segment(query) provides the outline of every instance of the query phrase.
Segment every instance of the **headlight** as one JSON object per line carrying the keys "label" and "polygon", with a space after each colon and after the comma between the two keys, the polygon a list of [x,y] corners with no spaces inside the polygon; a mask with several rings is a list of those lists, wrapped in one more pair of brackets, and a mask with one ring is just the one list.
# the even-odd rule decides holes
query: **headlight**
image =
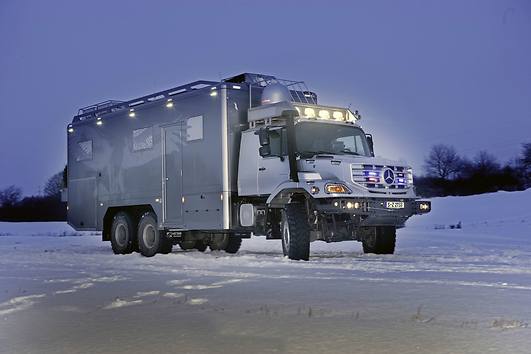
{"label": "headlight", "polygon": [[349,188],[342,184],[336,183],[330,183],[325,185],[325,192],[329,194],[350,194],[351,192]]}

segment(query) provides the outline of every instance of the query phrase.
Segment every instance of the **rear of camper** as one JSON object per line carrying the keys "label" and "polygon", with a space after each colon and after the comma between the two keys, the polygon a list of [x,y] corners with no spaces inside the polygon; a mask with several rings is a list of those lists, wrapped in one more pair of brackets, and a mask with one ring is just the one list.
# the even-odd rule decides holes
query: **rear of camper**
{"label": "rear of camper", "polygon": [[231,229],[231,195],[237,191],[236,173],[241,125],[245,122],[249,99],[248,93],[243,93],[239,85],[200,81],[126,102],[111,101],[81,109],[68,128],[68,223],[78,230],[103,230],[103,240],[109,240],[113,219],[117,213],[126,213],[135,226],[143,214],[151,213],[156,217],[158,228],[168,237],[180,237],[180,230],[206,230],[223,233]]}

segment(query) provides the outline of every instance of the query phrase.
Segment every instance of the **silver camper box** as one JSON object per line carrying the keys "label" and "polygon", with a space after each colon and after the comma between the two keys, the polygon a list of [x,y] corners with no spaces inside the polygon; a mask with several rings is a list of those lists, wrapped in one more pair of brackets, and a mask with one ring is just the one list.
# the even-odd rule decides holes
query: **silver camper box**
{"label": "silver camper box", "polygon": [[[217,232],[238,231],[237,211],[231,200],[237,193],[237,174],[241,130],[248,129],[247,110],[259,105],[262,88],[277,80],[270,76],[246,73],[219,82],[198,81],[128,101],[108,101],[80,109],[67,128],[68,143],[67,178],[68,223],[77,230],[104,230],[102,238],[109,241],[108,229],[114,211],[125,208],[131,213],[140,213],[151,209],[158,217],[159,230],[177,231],[202,230]],[[315,102],[315,94],[300,90],[292,91],[294,100],[308,102],[309,96]],[[297,87],[298,82],[291,82],[289,87]]]}

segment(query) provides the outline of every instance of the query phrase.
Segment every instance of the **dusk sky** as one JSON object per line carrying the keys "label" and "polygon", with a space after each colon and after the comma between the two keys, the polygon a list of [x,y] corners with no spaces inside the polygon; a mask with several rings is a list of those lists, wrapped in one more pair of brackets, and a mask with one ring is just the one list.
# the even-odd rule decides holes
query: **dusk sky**
{"label": "dusk sky", "polygon": [[66,159],[66,126],[80,107],[109,99],[125,100],[199,79],[216,80],[243,72],[264,73],[287,79],[303,80],[317,93],[321,104],[345,106],[350,104],[363,115],[362,126],[374,135],[376,155],[407,160],[417,172],[422,172],[423,160],[432,145],[439,142],[454,145],[461,154],[471,157],[480,150],[487,150],[503,162],[517,156],[523,142],[531,142],[531,1],[245,1],[28,1],[0,0],[0,188],[13,184],[21,186],[26,195],[37,193],[48,177],[63,169]]}

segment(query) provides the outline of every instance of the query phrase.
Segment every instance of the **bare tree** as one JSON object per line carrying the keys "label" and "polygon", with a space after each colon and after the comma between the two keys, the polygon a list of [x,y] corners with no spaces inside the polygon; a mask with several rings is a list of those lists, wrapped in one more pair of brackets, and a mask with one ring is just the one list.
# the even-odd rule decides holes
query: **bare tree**
{"label": "bare tree", "polygon": [[12,185],[0,191],[0,205],[3,207],[11,207],[13,206],[20,201],[22,196],[22,189],[16,186]]}
{"label": "bare tree", "polygon": [[480,151],[475,157],[473,162],[474,166],[475,172],[481,174],[491,174],[496,172],[501,169],[500,165],[494,156],[485,151]]}
{"label": "bare tree", "polygon": [[531,169],[531,143],[527,143],[522,145],[522,157],[520,160],[521,163],[523,167],[524,167],[527,169]]}
{"label": "bare tree", "polygon": [[433,146],[428,157],[425,160],[425,169],[428,175],[432,177],[436,177],[444,179],[448,179],[458,172],[461,160],[452,146],[441,144]]}
{"label": "bare tree", "polygon": [[531,143],[527,143],[522,145],[522,156],[518,161],[518,166],[520,167],[524,182],[526,186],[527,187],[531,186]]}
{"label": "bare tree", "polygon": [[51,177],[48,180],[45,185],[44,189],[44,193],[46,196],[59,199],[61,195],[61,191],[63,188],[63,171],[62,171],[55,174]]}

